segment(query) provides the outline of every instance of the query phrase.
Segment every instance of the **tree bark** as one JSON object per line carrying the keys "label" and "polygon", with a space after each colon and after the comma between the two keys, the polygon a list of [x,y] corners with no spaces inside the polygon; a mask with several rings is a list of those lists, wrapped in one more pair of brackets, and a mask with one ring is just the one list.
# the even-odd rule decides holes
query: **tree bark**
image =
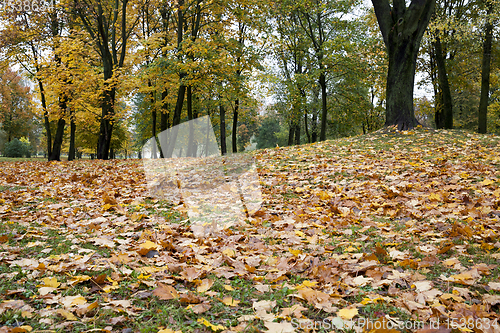
{"label": "tree bark", "polygon": [[414,115],[413,97],[416,62],[421,40],[434,11],[435,0],[412,0],[408,8],[407,8],[404,0],[392,0],[393,8],[388,0],[372,0],[378,22],[388,54],[389,60],[386,91],[386,126],[396,125],[399,130],[408,130],[419,124]]}
{"label": "tree bark", "polygon": [[226,155],[227,153],[226,138],[226,132],[225,113],[225,109],[222,103],[222,98],[223,97],[219,96],[219,108],[220,114],[219,112],[220,120],[220,133],[221,149],[221,153],[222,155]]}
{"label": "tree bark", "polygon": [[287,145],[290,146],[293,144],[293,140],[295,132],[295,126],[293,122],[294,121],[291,121],[289,127],[289,132]]}
{"label": "tree bark", "polygon": [[47,148],[47,154],[49,161],[52,154],[52,138],[49,117],[46,102],[45,93],[43,84],[41,80],[38,80],[41,98],[41,103],[43,111],[44,123],[45,128],[46,132]]}
{"label": "tree bark", "polygon": [[307,112],[304,112],[304,127],[306,135],[308,142],[309,143],[311,143],[311,138],[308,127],[307,114]]}
{"label": "tree bark", "polygon": [[70,113],[70,143],[68,155],[68,161],[72,161],[75,159],[76,155],[75,139],[76,131],[76,126],[75,119],[74,110],[75,109],[71,108]]}
{"label": "tree bark", "polygon": [[326,77],[324,73],[321,73],[319,80],[320,88],[321,86],[322,102],[322,113],[321,122],[320,137],[320,141],[322,141],[326,140],[326,136],[327,114],[327,92],[326,81]]}
{"label": "tree bark", "polygon": [[295,145],[300,145],[300,124],[298,121],[295,125]]}
{"label": "tree bark", "polygon": [[189,131],[189,135],[187,151],[187,156],[191,157],[195,157],[196,152],[195,151],[196,147],[194,144],[194,128],[192,120],[194,119],[193,115],[192,96],[192,87],[191,85],[187,87],[187,109],[189,124],[188,122]]}
{"label": "tree bark", "polygon": [[168,95],[168,90],[164,89],[162,93],[162,110],[160,122],[160,131],[162,132],[168,129],[169,127],[169,105],[170,104],[165,101]]}
{"label": "tree bark", "polygon": [[59,98],[59,106],[61,113],[60,117],[57,124],[57,128],[53,144],[52,153],[49,160],[54,161],[60,161],[60,157],[62,144],[63,140],[65,124],[65,120],[64,117],[66,112],[67,104],[64,96]]}
{"label": "tree bark", "polygon": [[235,105],[233,113],[232,135],[232,149],[233,153],[237,153],[237,138],[238,120],[238,116],[240,100],[236,98],[235,103]]}
{"label": "tree bark", "polygon": [[[493,26],[492,22],[488,20],[485,26],[485,38],[483,44],[483,57],[482,62],[481,85],[481,91],[480,102],[478,112],[478,132],[483,134],[487,132],[487,112],[489,100],[490,75],[491,59],[492,44],[493,34]],[[493,10],[493,7],[491,3],[488,3],[488,17],[490,16]]]}
{"label": "tree bark", "polygon": [[446,68],[445,58],[444,58],[441,41],[438,35],[435,39],[433,43],[435,50],[435,56],[438,73],[439,87],[441,92],[442,102],[442,115],[439,115],[443,118],[439,119],[439,125],[441,125],[446,129],[453,129],[453,110],[452,99]]}

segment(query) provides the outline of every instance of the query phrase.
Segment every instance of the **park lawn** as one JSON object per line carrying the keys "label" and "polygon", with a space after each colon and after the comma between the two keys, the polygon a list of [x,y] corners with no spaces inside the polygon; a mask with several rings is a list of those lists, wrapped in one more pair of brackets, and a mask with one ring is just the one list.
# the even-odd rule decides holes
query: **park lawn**
{"label": "park lawn", "polygon": [[407,132],[384,131],[368,135],[285,148],[255,151],[264,201],[262,208],[251,218],[216,234],[201,238],[194,238],[184,207],[149,196],[141,160],[50,162],[33,161],[1,162],[0,175],[0,310],[0,332],[256,332],[331,331],[332,327],[347,332],[431,332],[422,326],[439,320],[443,332],[498,332],[500,296],[499,263],[500,149],[498,136],[472,134],[459,131],[434,131],[421,129]]}

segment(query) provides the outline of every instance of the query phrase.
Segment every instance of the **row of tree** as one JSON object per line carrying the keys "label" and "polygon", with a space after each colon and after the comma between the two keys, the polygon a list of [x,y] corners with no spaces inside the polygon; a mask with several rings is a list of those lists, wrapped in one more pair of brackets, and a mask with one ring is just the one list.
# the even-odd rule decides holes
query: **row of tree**
{"label": "row of tree", "polygon": [[[139,149],[146,140],[169,128],[204,115],[209,115],[216,130],[222,153],[242,151],[259,132],[259,125],[281,132],[286,131],[286,144],[295,144],[372,131],[384,125],[396,125],[401,129],[411,128],[421,122],[445,128],[460,127],[476,127],[484,133],[488,122],[494,130],[499,116],[487,118],[488,105],[491,114],[499,113],[497,74],[495,59],[498,50],[493,46],[498,8],[497,0],[414,0],[408,4],[402,0],[372,0],[373,8],[364,8],[362,1],[352,0],[329,1],[325,0],[178,0],[174,2],[161,0],[50,0],[44,8],[18,8],[6,6],[1,8],[0,52],[4,69],[2,80],[16,83],[2,84],[2,127],[9,141],[14,137],[37,137],[37,118],[43,127],[41,141],[50,160],[60,160],[62,147],[68,147],[68,159],[74,159],[79,151],[89,152],[101,159],[113,158],[118,149],[128,153]],[[413,91],[415,70],[428,74],[423,82],[433,87],[433,94],[414,107]],[[19,75],[8,68],[16,65],[30,83],[23,83]],[[258,120],[266,112],[273,120]]]}

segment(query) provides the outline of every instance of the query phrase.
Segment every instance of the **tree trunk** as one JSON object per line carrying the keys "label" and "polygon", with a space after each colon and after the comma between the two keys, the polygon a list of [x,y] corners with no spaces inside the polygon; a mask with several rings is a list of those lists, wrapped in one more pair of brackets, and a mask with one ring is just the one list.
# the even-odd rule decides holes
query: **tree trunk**
{"label": "tree trunk", "polygon": [[162,93],[162,110],[160,122],[160,131],[162,132],[169,128],[169,124],[169,105],[170,104],[165,101],[168,95],[168,90],[164,89]]}
{"label": "tree trunk", "polygon": [[293,144],[293,140],[295,131],[295,127],[293,123],[293,121],[291,121],[289,127],[289,132],[287,145],[290,146]]}
{"label": "tree trunk", "polygon": [[48,159],[49,161],[52,154],[52,138],[50,124],[49,117],[47,109],[45,94],[44,87],[42,81],[38,79],[38,82],[40,91],[41,103],[43,111],[44,123],[45,128],[46,132],[47,146],[47,153]]}
{"label": "tree trunk", "polygon": [[52,154],[49,159],[49,160],[54,161],[60,161],[60,157],[63,138],[65,125],[65,121],[64,117],[62,117],[58,119],[57,128],[53,144],[52,153]]}
{"label": "tree trunk", "polygon": [[226,155],[227,153],[226,138],[226,132],[225,113],[225,109],[222,103],[222,98],[223,97],[219,96],[219,105],[220,115],[219,113],[220,119],[220,133],[221,149],[221,153],[222,155]]}
{"label": "tree trunk", "polygon": [[189,138],[188,140],[187,155],[185,156],[194,157],[196,148],[194,144],[194,128],[192,120],[195,118],[193,118],[192,97],[192,87],[191,85],[187,87],[187,111],[189,123],[188,122],[189,130]]}
{"label": "tree trunk", "polygon": [[419,124],[414,115],[413,99],[415,70],[418,51],[418,45],[411,41],[402,40],[389,47],[389,65],[386,90],[387,92],[386,126],[397,125],[398,130],[405,130],[413,128]]}
{"label": "tree trunk", "polygon": [[109,156],[110,143],[112,135],[114,115],[114,105],[116,89],[114,87],[110,88],[105,84],[103,91],[102,108],[101,121],[100,128],[98,145],[97,158],[100,159],[107,160]]}
{"label": "tree trunk", "polygon": [[71,108],[70,113],[70,143],[68,155],[68,161],[72,161],[75,159],[76,155],[75,139],[76,129],[75,117],[73,108]]}
{"label": "tree trunk", "polygon": [[237,135],[238,121],[239,103],[240,103],[239,99],[236,99],[235,101],[235,105],[233,115],[232,134],[232,149],[233,153],[237,153]]}
{"label": "tree trunk", "polygon": [[177,140],[178,128],[176,130],[174,127],[180,124],[182,110],[186,91],[186,85],[182,83],[182,80],[185,76],[185,74],[181,74],[180,77],[181,83],[179,87],[178,92],[176,106],[174,112],[172,126],[173,129],[169,138],[169,142],[167,146],[166,157],[171,158],[173,154],[174,149],[176,140]]}
{"label": "tree trunk", "polygon": [[300,145],[300,124],[298,121],[295,125],[295,145]]}
{"label": "tree trunk", "polygon": [[101,100],[101,119],[98,143],[97,158],[100,159],[107,160],[109,156],[110,143],[112,135],[114,116],[114,109],[116,90],[115,85],[111,81],[113,74],[113,63],[112,56],[109,52],[102,55],[104,71],[104,85]]}
{"label": "tree trunk", "polygon": [[442,114],[442,122],[440,119],[440,126],[441,122],[445,129],[453,129],[453,119],[452,102],[452,98],[447,75],[445,59],[443,53],[441,42],[439,36],[435,36],[437,37],[433,43],[435,50],[436,63],[438,71],[439,86],[442,94],[442,107],[443,105]]}
{"label": "tree trunk", "polygon": [[310,134],[308,129],[307,112],[304,112],[304,126],[308,142],[309,143],[311,143],[311,139]]}
{"label": "tree trunk", "polygon": [[324,73],[321,73],[319,80],[320,88],[321,86],[322,102],[322,111],[321,124],[320,137],[320,141],[325,141],[326,139],[326,135],[327,113],[327,92],[326,81],[326,77]]}
{"label": "tree trunk", "polygon": [[[480,102],[478,112],[478,133],[487,133],[487,112],[489,100],[490,73],[491,61],[492,42],[493,36],[493,24],[488,20],[485,26],[485,38],[483,44],[483,57],[482,62],[481,85],[481,91]],[[491,2],[488,5],[488,16],[490,16],[492,12],[493,8]]]}
{"label": "tree trunk", "polygon": [[399,130],[408,130],[419,124],[414,115],[413,98],[414,79],[416,66],[416,61],[422,37],[434,11],[435,0],[412,0],[407,9],[406,1],[372,0],[375,12],[387,51],[389,60],[386,93],[386,126],[396,125]]}

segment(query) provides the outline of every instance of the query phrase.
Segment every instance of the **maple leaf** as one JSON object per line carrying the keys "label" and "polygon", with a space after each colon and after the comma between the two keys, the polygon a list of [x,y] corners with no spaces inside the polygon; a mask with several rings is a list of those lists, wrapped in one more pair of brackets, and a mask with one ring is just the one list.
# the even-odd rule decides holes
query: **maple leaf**
{"label": "maple leaf", "polygon": [[160,283],[159,283],[157,288],[153,290],[153,295],[154,295],[163,300],[168,300],[172,299],[179,298],[179,295],[177,291],[171,286]]}

